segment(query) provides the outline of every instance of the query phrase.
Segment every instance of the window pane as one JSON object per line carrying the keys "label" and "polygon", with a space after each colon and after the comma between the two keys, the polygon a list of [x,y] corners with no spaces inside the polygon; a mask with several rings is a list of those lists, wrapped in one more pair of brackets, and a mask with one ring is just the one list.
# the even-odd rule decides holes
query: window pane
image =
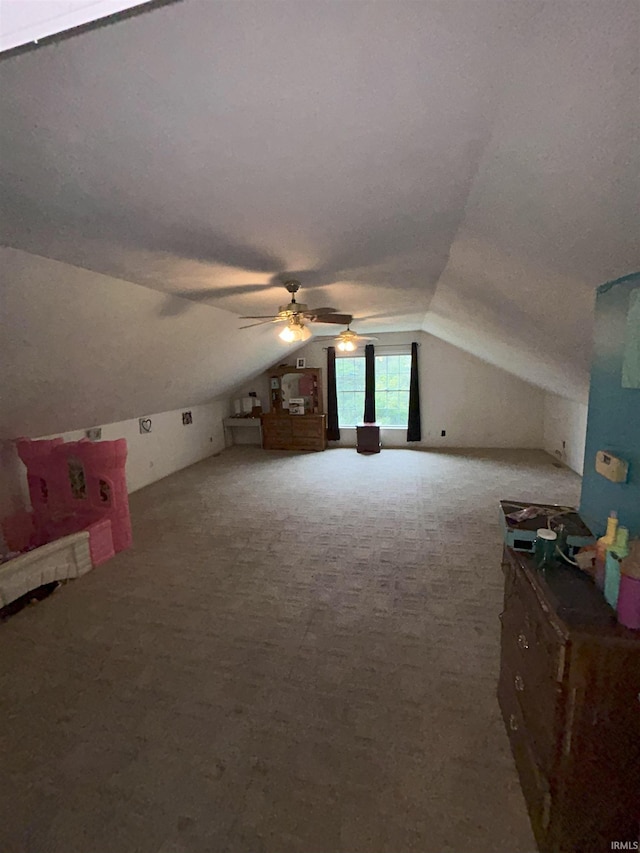
{"label": "window pane", "polygon": [[364,412],[365,363],[364,357],[344,357],[336,359],[336,375],[338,406],[339,426],[347,427],[354,426],[362,421]]}
{"label": "window pane", "polygon": [[339,426],[348,427],[352,427],[362,422],[364,413],[364,400],[365,396],[364,391],[360,392],[354,392],[346,391],[338,394]]}
{"label": "window pane", "polygon": [[391,426],[406,427],[408,422],[408,410],[410,379],[411,356],[407,354],[376,357],[376,421],[383,426]]}
{"label": "window pane", "polygon": [[408,413],[409,391],[376,392],[376,418],[378,423],[384,426],[393,426],[406,427],[408,423]]}

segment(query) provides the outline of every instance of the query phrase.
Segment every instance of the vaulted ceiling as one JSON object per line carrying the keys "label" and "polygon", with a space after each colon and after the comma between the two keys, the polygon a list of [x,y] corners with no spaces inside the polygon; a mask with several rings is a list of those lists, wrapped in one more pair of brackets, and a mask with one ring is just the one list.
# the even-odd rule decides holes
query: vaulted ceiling
{"label": "vaulted ceiling", "polygon": [[[233,329],[239,314],[270,314],[288,299],[280,280],[291,273],[302,281],[304,302],[352,313],[357,331],[424,329],[546,389],[584,401],[589,367],[593,288],[640,267],[640,87],[639,66],[640,4],[634,0],[476,0],[434,0],[382,2],[183,0],[6,58],[0,65],[0,240],[5,246],[118,280],[110,297],[126,308],[126,285],[157,290],[166,302],[147,322],[180,322],[181,334],[201,334],[205,315],[216,329]],[[278,353],[261,327],[240,332],[247,370],[271,363]],[[194,400],[226,386],[189,363],[195,352],[184,360],[185,388]],[[157,411],[171,402],[158,385]],[[25,318],[35,341],[41,320]],[[111,407],[124,418],[132,404]],[[12,275],[2,286],[15,287],[20,276]]]}

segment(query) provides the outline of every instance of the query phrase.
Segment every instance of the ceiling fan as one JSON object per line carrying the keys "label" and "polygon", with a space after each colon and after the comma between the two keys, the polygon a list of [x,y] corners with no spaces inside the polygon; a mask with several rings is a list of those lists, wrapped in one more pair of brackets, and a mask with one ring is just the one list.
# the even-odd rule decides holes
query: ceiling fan
{"label": "ceiling fan", "polygon": [[373,341],[379,339],[376,337],[369,337],[360,335],[350,329],[350,324],[348,324],[347,329],[339,334],[336,338],[336,345],[339,350],[343,352],[352,352],[356,350],[359,343],[363,341]]}
{"label": "ceiling fan", "polygon": [[300,288],[300,282],[294,279],[284,282],[285,289],[292,295],[289,304],[280,306],[277,314],[266,316],[246,316],[239,319],[250,319],[260,321],[239,327],[243,329],[263,324],[284,322],[287,324],[278,337],[287,342],[304,341],[311,337],[311,332],[304,322],[326,323],[343,325],[352,322],[352,315],[336,313],[336,309],[328,307],[309,309],[307,305],[296,301],[295,295]]}

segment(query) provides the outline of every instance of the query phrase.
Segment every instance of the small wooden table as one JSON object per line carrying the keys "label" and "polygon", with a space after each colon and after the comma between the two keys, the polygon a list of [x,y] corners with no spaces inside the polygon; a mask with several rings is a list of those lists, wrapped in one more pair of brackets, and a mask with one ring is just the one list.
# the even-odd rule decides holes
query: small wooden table
{"label": "small wooden table", "polygon": [[357,452],[367,454],[380,453],[380,427],[376,424],[362,424],[356,426],[357,440]]}
{"label": "small wooden table", "polygon": [[[255,442],[244,441],[240,443],[246,444],[253,443],[260,446],[262,445],[262,432],[261,421],[259,417],[249,417],[245,418],[239,417],[228,417],[223,419],[223,423],[225,442],[225,447],[231,447],[234,443],[234,433],[236,429],[240,429],[247,430],[253,428],[255,431]],[[245,435],[250,434],[245,431]]]}

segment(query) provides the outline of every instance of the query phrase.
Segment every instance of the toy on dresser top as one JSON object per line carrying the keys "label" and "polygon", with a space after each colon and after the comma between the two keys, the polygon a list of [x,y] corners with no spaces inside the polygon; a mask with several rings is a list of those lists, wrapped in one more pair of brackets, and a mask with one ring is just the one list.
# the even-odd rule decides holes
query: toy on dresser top
{"label": "toy on dresser top", "polygon": [[640,540],[636,539],[628,543],[627,547],[623,549],[617,543],[607,554],[604,592],[608,602],[616,611],[618,620],[622,625],[635,630],[640,630]]}

